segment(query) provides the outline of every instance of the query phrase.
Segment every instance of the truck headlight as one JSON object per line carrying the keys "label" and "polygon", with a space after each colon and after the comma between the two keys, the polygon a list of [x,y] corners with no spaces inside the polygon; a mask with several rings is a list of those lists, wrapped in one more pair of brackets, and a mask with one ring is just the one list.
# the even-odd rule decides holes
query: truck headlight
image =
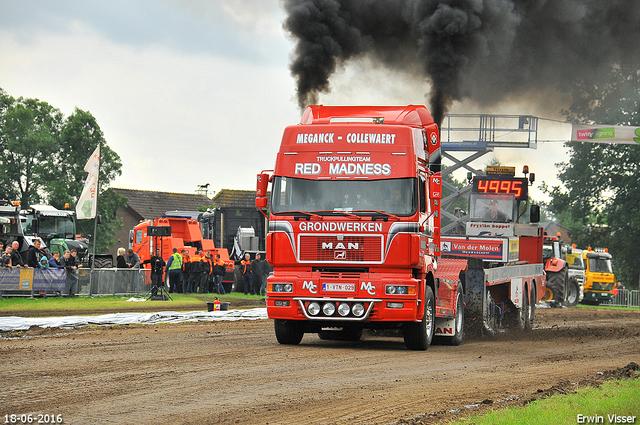
{"label": "truck headlight", "polygon": [[293,285],[290,283],[274,283],[272,284],[268,284],[268,286],[267,290],[271,292],[291,293],[293,289]]}
{"label": "truck headlight", "polygon": [[351,310],[349,304],[343,302],[339,304],[337,310],[340,316],[344,316],[342,317],[348,316]]}
{"label": "truck headlight", "polygon": [[335,313],[336,309],[335,304],[331,302],[328,302],[324,304],[322,308],[323,312],[326,316],[331,316]]}
{"label": "truck headlight", "polygon": [[365,308],[363,304],[361,303],[354,303],[352,307],[352,312],[354,316],[359,317],[363,316],[363,315],[365,312]]}
{"label": "truck headlight", "polygon": [[308,305],[307,309],[308,313],[313,316],[315,316],[319,314],[321,310],[320,305],[316,302],[312,302]]}

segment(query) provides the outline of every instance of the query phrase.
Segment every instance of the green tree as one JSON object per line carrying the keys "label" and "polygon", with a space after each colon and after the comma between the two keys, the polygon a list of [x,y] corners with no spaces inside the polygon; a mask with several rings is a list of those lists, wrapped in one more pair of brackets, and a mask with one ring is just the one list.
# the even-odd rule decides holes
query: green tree
{"label": "green tree", "polygon": [[[62,208],[68,203],[73,209],[82,191],[87,174],[84,170],[84,166],[98,144],[102,145],[101,157],[100,184],[102,193],[114,178],[121,173],[122,164],[118,155],[108,147],[95,118],[88,112],[77,109],[66,119],[59,110],[38,99],[13,98],[0,88],[0,199],[14,200],[19,199],[23,207],[42,202],[48,203],[57,208]],[[98,212],[102,217],[102,224],[98,230],[98,247],[110,246],[115,231],[121,224],[115,219],[115,211],[126,204],[124,198],[114,194],[102,194],[99,198]],[[77,228],[84,235],[93,233],[93,220],[80,220]]]}
{"label": "green tree", "polygon": [[[552,198],[548,208],[571,230],[571,236],[580,247],[595,246],[608,247],[613,257],[617,276],[627,285],[637,287],[640,268],[640,258],[637,254],[637,242],[640,238],[640,216],[636,213],[640,207],[640,186],[637,181],[640,174],[640,146],[568,142],[570,162],[558,164],[560,168],[559,177],[565,188],[555,187],[548,192]],[[633,67],[620,67],[612,70],[605,82],[581,81],[576,83],[572,93],[574,101],[570,108],[564,112],[570,122],[590,124],[603,124],[640,126],[640,70]]]}
{"label": "green tree", "polygon": [[57,140],[61,130],[63,119],[62,113],[57,109],[46,103],[35,99],[13,98],[0,89],[0,164],[2,168],[0,175],[0,185],[3,191],[2,195],[6,199],[20,200],[22,206],[37,203],[43,200],[47,183],[55,179],[55,165],[59,159],[57,148]]}

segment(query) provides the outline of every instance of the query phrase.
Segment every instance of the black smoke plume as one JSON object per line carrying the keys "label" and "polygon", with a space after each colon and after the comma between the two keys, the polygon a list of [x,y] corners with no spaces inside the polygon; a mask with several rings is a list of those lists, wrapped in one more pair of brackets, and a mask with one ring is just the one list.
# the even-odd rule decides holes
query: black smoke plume
{"label": "black smoke plume", "polygon": [[549,91],[567,91],[576,79],[595,81],[610,71],[613,66],[627,64],[640,65],[640,1],[633,0],[325,0],[283,0],[287,17],[283,26],[297,41],[291,64],[291,70],[297,84],[298,103],[301,108],[317,102],[319,93],[329,91],[330,78],[338,67],[357,57],[368,56],[376,60],[371,62],[394,70],[421,69],[424,77],[425,91],[429,90],[429,106],[435,121],[439,123],[452,102],[467,98],[479,103],[494,104],[507,98]]}

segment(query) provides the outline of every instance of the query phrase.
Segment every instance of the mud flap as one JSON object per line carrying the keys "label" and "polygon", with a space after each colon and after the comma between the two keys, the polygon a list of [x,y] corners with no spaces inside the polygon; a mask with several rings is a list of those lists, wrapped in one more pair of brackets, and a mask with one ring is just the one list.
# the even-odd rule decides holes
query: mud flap
{"label": "mud flap", "polygon": [[510,298],[513,304],[518,308],[522,308],[523,300],[523,290],[524,292],[523,279],[521,278],[515,278],[511,279],[510,290],[511,293]]}
{"label": "mud flap", "polygon": [[451,337],[455,335],[455,318],[436,318],[435,323],[435,329],[434,336],[444,336]]}

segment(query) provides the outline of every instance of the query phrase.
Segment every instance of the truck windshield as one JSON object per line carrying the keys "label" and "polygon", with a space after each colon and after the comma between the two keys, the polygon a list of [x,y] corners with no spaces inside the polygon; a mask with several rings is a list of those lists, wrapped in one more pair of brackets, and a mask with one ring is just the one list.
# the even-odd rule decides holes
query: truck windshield
{"label": "truck windshield", "polygon": [[566,256],[566,260],[569,265],[569,268],[574,269],[584,270],[584,264],[582,256],[583,255],[579,253],[575,254],[573,253],[571,254],[567,254]]}
{"label": "truck windshield", "polygon": [[303,212],[336,211],[343,211],[357,214],[358,211],[380,211],[399,216],[408,216],[414,214],[417,210],[417,181],[413,178],[378,180],[310,180],[276,176],[274,179],[271,208],[273,213],[281,213],[294,211]]}
{"label": "truck windshield", "polygon": [[39,220],[39,235],[49,239],[57,237],[71,239],[75,239],[75,230],[73,218],[69,216],[41,216]]}
{"label": "truck windshield", "polygon": [[470,196],[470,204],[469,208],[471,221],[488,222],[507,222],[514,221],[515,209],[515,198],[513,194],[509,195],[488,195],[472,193]]}
{"label": "truck windshield", "polygon": [[604,258],[588,258],[590,272],[608,273],[612,273],[611,260]]}

